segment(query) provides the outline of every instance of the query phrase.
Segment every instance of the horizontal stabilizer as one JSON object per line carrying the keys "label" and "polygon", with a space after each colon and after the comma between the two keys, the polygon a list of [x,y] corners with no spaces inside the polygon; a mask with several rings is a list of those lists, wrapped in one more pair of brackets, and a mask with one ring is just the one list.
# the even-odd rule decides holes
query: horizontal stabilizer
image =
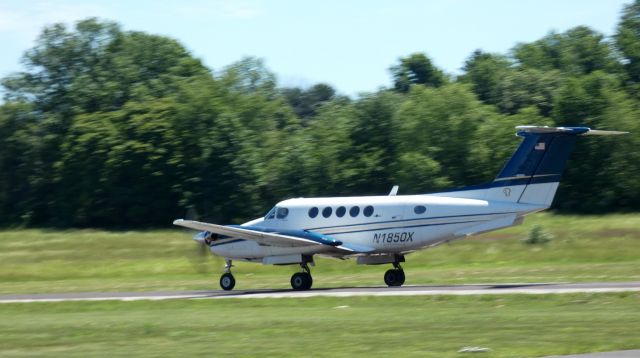
{"label": "horizontal stabilizer", "polygon": [[516,130],[520,133],[525,132],[525,133],[542,134],[561,133],[579,135],[616,135],[627,134],[630,132],[618,131],[594,130],[587,127],[559,127],[537,126],[515,126]]}
{"label": "horizontal stabilizer", "polygon": [[591,129],[586,133],[583,135],[616,135],[629,134],[629,132],[621,131],[617,131],[597,130],[593,130]]}

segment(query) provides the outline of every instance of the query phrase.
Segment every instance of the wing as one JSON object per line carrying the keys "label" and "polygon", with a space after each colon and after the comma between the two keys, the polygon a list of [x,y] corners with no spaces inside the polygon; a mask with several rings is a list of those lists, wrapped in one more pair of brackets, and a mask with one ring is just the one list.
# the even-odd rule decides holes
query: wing
{"label": "wing", "polygon": [[342,242],[325,235],[320,234],[303,230],[287,230],[279,231],[275,229],[252,226],[227,226],[188,220],[178,219],[173,222],[174,225],[180,226],[192,229],[206,231],[234,238],[250,240],[266,245],[284,247],[310,246],[317,245],[326,245],[336,247],[342,245]]}

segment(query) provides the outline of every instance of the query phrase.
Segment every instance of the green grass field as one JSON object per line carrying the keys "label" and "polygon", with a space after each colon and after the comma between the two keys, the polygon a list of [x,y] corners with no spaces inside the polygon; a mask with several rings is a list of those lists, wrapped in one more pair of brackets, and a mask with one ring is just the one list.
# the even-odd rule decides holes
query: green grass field
{"label": "green grass field", "polygon": [[[550,355],[640,348],[638,333],[640,329],[640,295],[636,293],[604,294],[378,297],[275,299],[174,300],[166,301],[0,304],[0,356],[36,356],[41,355],[74,357],[97,356],[221,356],[244,357],[268,356],[289,357],[311,356],[340,357],[362,356],[367,357],[530,357]],[[492,349],[486,353],[457,353],[466,346],[477,346]]]}
{"label": "green grass field", "polygon": [[[529,218],[520,226],[454,242],[408,255],[404,266],[407,277],[406,284],[453,284],[468,283],[620,281],[640,280],[640,214],[612,215],[600,217],[537,214]],[[51,230],[0,230],[0,293],[72,292],[77,291],[125,291],[195,289],[218,289],[218,279],[223,267],[222,259],[208,255],[201,255],[197,245],[189,238],[193,233],[183,230],[128,232],[112,232],[88,230],[55,231]],[[317,259],[317,266],[312,268],[315,287],[383,285],[382,275],[388,266],[359,266],[352,260]],[[299,268],[292,266],[264,266],[260,264],[237,262],[234,271],[237,281],[236,289],[269,288],[287,288],[291,274]],[[534,224],[538,224],[556,237],[545,245],[527,245],[522,242]]]}
{"label": "green grass field", "polygon": [[[640,294],[636,293],[472,296],[376,297],[280,299],[170,300],[166,301],[0,304],[0,356],[247,356],[390,356],[398,354],[411,357],[525,357],[640,348]],[[409,255],[406,262],[407,284],[443,284],[501,282],[623,281],[640,280],[640,215],[613,215],[601,217],[580,217],[539,214],[528,219],[524,225],[444,245]],[[0,293],[218,289],[217,281],[223,265],[222,259],[200,254],[197,245],[190,240],[191,233],[179,230],[132,232],[111,232],[88,230],[10,230],[0,232]],[[386,266],[358,266],[352,261],[319,259],[313,271],[315,287],[381,285]],[[234,270],[240,289],[289,287],[289,277],[297,268],[238,263]],[[526,245],[522,241],[535,223],[555,236],[545,245]],[[457,353],[465,345],[491,348],[487,353]]]}

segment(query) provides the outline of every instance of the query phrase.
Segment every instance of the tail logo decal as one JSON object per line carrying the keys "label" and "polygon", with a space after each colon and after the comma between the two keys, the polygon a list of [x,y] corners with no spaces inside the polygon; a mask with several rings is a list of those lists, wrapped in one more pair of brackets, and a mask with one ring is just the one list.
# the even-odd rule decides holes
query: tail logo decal
{"label": "tail logo decal", "polygon": [[540,142],[536,144],[535,149],[536,150],[544,151],[545,149],[545,142]]}
{"label": "tail logo decal", "polygon": [[505,196],[506,197],[510,197],[511,193],[511,188],[507,187],[506,186],[503,190],[503,192]]}

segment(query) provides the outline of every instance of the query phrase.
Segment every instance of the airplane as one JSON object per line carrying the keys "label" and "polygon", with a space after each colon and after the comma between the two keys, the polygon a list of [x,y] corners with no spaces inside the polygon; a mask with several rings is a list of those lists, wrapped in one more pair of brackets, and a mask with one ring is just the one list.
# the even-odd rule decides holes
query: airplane
{"label": "airplane", "polygon": [[385,272],[384,281],[388,287],[402,286],[406,279],[401,264],[409,253],[456,239],[521,224],[525,216],[549,208],[557,190],[562,172],[578,137],[593,135],[620,135],[628,132],[594,130],[583,127],[516,126],[516,135],[523,137],[522,142],[495,179],[489,183],[430,194],[412,195],[397,195],[398,186],[394,186],[387,196],[297,198],[280,201],[264,216],[240,225],[223,225],[180,219],[173,221],[174,225],[202,231],[192,239],[208,246],[213,254],[224,257],[226,265],[219,284],[223,290],[233,290],[236,281],[231,271],[233,259],[275,265],[300,265],[301,271],[293,274],[290,281],[293,290],[309,290],[313,282],[309,265],[315,266],[314,255],[341,259],[356,258],[357,264],[372,265],[390,264],[394,267]]}

